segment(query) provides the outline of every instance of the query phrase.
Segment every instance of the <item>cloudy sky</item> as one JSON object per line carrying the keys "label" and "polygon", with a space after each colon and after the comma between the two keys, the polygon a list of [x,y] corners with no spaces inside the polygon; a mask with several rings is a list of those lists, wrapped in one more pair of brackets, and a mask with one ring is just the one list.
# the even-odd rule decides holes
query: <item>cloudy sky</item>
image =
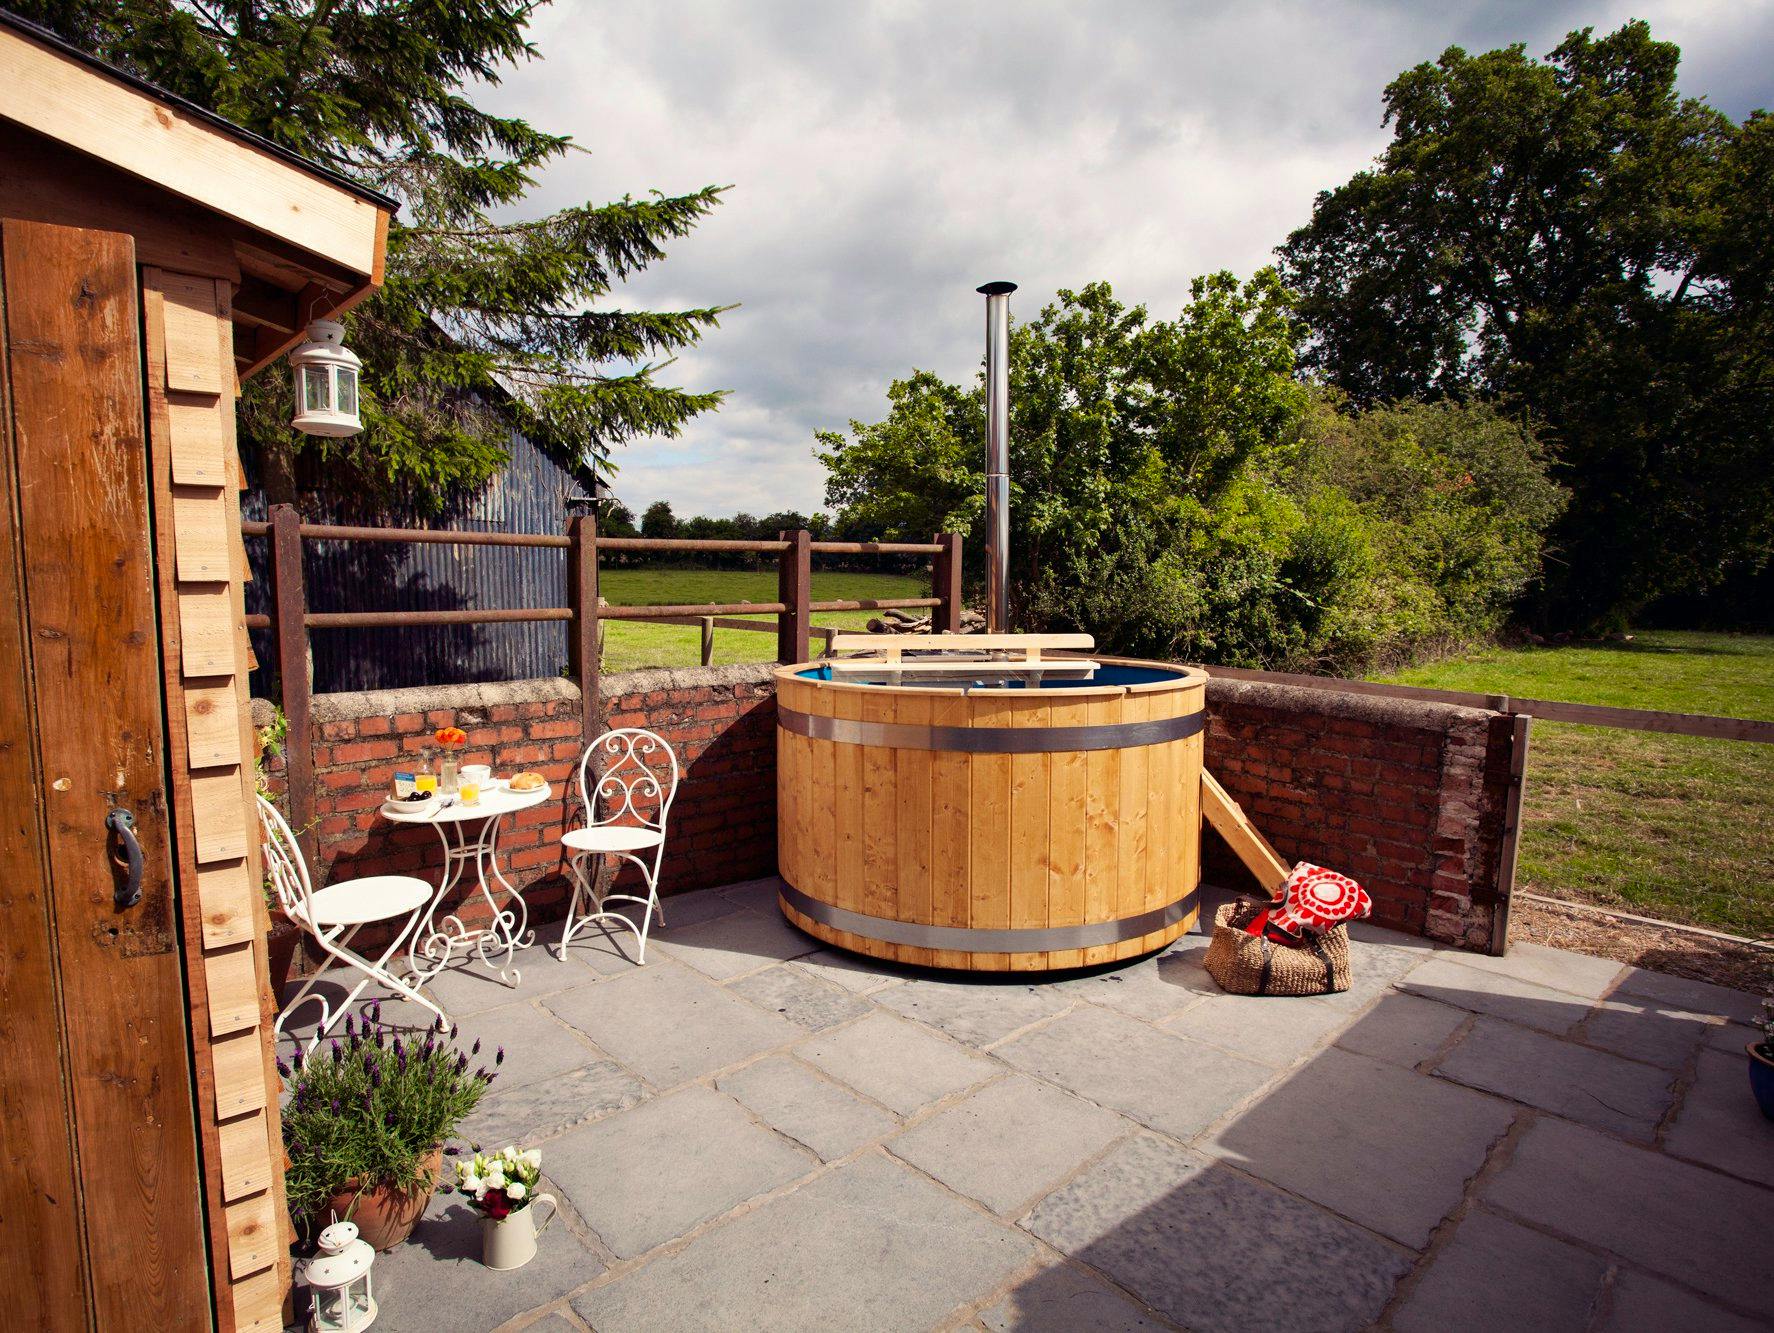
{"label": "cloudy sky", "polygon": [[1106,278],[1122,298],[1168,318],[1184,304],[1191,276],[1221,267],[1249,273],[1308,215],[1315,192],[1342,182],[1383,148],[1380,90],[1395,73],[1456,43],[1474,51],[1518,41],[1541,55],[1575,26],[1608,30],[1635,15],[1684,48],[1682,87],[1738,117],[1774,101],[1774,0],[1654,0],[1634,5],[1550,1],[1235,3],[942,0],[854,3],[819,0],[654,0],[626,5],[556,0],[531,30],[544,59],[514,73],[487,101],[575,139],[587,150],[552,168],[536,198],[544,206],[730,183],[726,202],[662,263],[617,296],[650,309],[737,303],[720,328],[665,373],[686,388],[731,390],[725,407],[692,423],[680,439],[641,442],[620,453],[617,492],[637,510],[663,497],[681,514],[820,508],[824,476],[812,454],[813,432],[883,415],[886,384],[917,366],[957,380],[974,373],[983,345],[982,281],[1017,280],[1012,314],[1031,315],[1059,289]]}

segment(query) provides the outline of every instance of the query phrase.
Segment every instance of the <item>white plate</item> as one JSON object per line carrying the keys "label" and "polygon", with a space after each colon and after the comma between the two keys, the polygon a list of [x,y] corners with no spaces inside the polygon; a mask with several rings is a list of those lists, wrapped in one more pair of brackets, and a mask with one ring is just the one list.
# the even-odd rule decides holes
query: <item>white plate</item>
{"label": "white plate", "polygon": [[390,812],[405,814],[424,814],[444,807],[452,803],[453,797],[435,794],[429,798],[421,801],[409,800],[386,799],[383,804],[383,809]]}

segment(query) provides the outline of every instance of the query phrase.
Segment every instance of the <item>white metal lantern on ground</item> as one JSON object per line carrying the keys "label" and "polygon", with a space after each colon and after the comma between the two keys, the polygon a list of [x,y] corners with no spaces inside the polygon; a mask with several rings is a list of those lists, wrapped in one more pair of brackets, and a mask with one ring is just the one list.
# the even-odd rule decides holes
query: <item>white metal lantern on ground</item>
{"label": "white metal lantern on ground", "polygon": [[355,1223],[334,1221],[318,1237],[318,1254],[307,1263],[305,1271],[313,1302],[309,1328],[312,1333],[350,1333],[370,1327],[377,1315],[370,1274],[376,1252],[368,1243],[360,1239]]}
{"label": "white metal lantern on ground", "polygon": [[363,429],[359,411],[359,375],[362,360],[343,345],[344,325],[332,320],[316,319],[309,324],[306,341],[289,354],[294,381],[295,414],[291,426],[310,435],[341,437],[357,434]]}

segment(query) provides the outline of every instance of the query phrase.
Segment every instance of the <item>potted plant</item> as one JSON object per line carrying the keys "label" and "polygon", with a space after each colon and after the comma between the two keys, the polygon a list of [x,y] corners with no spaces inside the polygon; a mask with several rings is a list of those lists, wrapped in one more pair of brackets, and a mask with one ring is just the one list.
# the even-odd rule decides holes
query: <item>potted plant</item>
{"label": "potted plant", "polygon": [[[440,1021],[422,1036],[382,1026],[380,1004],[367,1007],[361,1028],[347,1014],[344,1038],[280,1066],[289,1094],[282,1117],[287,1158],[286,1188],[290,1213],[303,1233],[332,1214],[357,1224],[362,1238],[378,1250],[387,1250],[407,1238],[434,1191],[446,1144],[497,1075],[481,1066],[470,1072],[470,1055],[480,1053],[478,1040],[468,1053],[459,1052]],[[494,1064],[504,1061],[501,1047]]]}
{"label": "potted plant", "polygon": [[[558,1206],[553,1195],[539,1192],[541,1152],[509,1146],[489,1156],[478,1151],[467,1164],[459,1164],[454,1187],[465,1195],[472,1207],[482,1215],[483,1263],[496,1271],[523,1267],[536,1254],[538,1236],[553,1219]],[[539,1228],[534,1221],[534,1206],[545,1201],[550,1207],[549,1217]]]}
{"label": "potted plant", "polygon": [[1749,1079],[1754,1096],[1764,1116],[1774,1121],[1774,1000],[1764,1000],[1760,1039],[1746,1046],[1749,1062]]}

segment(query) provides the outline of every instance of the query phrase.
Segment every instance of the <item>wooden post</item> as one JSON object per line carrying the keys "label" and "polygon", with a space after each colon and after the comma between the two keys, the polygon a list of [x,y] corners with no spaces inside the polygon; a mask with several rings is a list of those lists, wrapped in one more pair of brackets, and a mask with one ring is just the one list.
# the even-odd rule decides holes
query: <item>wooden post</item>
{"label": "wooden post", "polygon": [[302,852],[311,868],[316,868],[315,800],[308,635],[305,620],[307,609],[299,512],[290,504],[271,506],[271,550],[275,627],[283,711],[288,723],[285,758],[291,823]]}
{"label": "wooden post", "polygon": [[962,536],[958,533],[942,533],[936,539],[944,548],[933,560],[933,581],[932,596],[942,599],[942,604],[932,610],[932,633],[960,633],[962,602]]}
{"label": "wooden post", "polygon": [[779,599],[788,609],[778,616],[778,662],[784,664],[803,662],[809,659],[810,621],[810,533],[805,529],[779,532],[779,538],[791,544],[779,557]]}
{"label": "wooden post", "polygon": [[598,617],[598,568],[596,518],[592,513],[573,516],[569,522],[568,597],[573,614],[569,635],[569,672],[581,689],[582,738],[588,746],[601,732],[600,663],[600,639]]}
{"label": "wooden post", "polygon": [[1505,955],[1508,944],[1511,901],[1515,886],[1532,716],[1517,713],[1512,719],[1511,736],[1511,761],[1505,811],[1505,820],[1498,872],[1497,899],[1493,909],[1492,937],[1489,952],[1497,956]]}
{"label": "wooden post", "polygon": [[714,640],[714,616],[702,616],[700,620],[700,661],[702,666],[708,666],[712,664]]}

